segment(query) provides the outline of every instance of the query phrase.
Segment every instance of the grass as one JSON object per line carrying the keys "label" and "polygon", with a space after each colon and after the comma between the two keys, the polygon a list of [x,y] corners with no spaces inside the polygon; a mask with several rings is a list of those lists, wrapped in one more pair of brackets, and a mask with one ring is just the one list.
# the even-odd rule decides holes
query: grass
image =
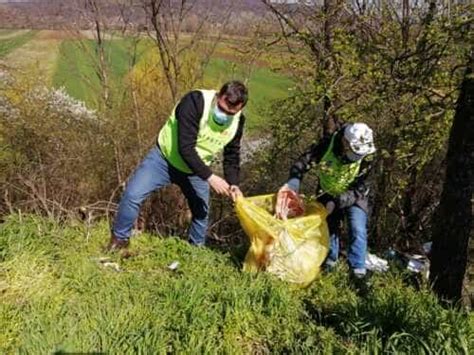
{"label": "grass", "polygon": [[[0,227],[0,344],[0,353],[102,352],[117,353],[328,353],[468,353],[474,344],[473,332],[469,316],[458,311],[442,309],[428,290],[417,291],[403,284],[399,276],[389,274],[376,277],[374,290],[365,300],[357,297],[349,284],[344,267],[318,280],[309,289],[296,289],[265,274],[253,275],[242,273],[230,255],[205,248],[195,248],[176,238],[161,238],[142,235],[133,240],[133,250],[139,254],[129,260],[112,259],[120,265],[120,272],[99,262],[101,246],[109,236],[106,224],[99,224],[88,231],[80,222],[66,226],[39,217],[15,215],[9,217]],[[166,266],[176,260],[180,262],[178,271],[169,271]]]}
{"label": "grass", "polygon": [[31,40],[23,44],[8,55],[3,58],[10,66],[20,70],[27,76],[33,76],[39,81],[43,82],[47,85],[51,85],[52,76],[55,70],[59,51],[60,40],[43,38],[43,32],[40,32]]}
{"label": "grass", "polygon": [[[265,114],[267,104],[273,100],[288,97],[288,91],[294,84],[292,80],[284,75],[274,72],[268,68],[258,67],[253,68],[249,76],[247,69],[243,65],[228,59],[219,58],[217,53],[215,58],[211,60],[205,72],[204,85],[217,87],[224,82],[230,79],[244,79],[248,77],[248,83],[251,94],[249,104],[246,111],[249,118],[247,128],[251,131],[257,131],[268,119]],[[56,62],[50,65],[56,65],[55,70],[47,70],[52,73],[52,85],[56,87],[64,86],[70,95],[85,102],[91,108],[97,108],[97,94],[100,90],[100,83],[95,70],[94,63],[96,63],[96,43],[92,40],[81,40],[68,39],[60,41],[59,50],[59,57]],[[106,50],[110,69],[112,83],[110,86],[119,90],[124,78],[128,72],[130,55],[127,47],[130,43],[125,39],[116,39],[107,42]],[[0,39],[0,58],[5,56],[17,48],[22,46],[35,36],[36,31],[30,31],[10,38]],[[150,46],[149,42],[142,41],[139,53],[143,52],[145,46]],[[7,34],[12,31],[2,30],[1,34]],[[43,62],[48,58],[42,58]]]}
{"label": "grass", "polygon": [[37,31],[30,31],[16,36],[3,39],[0,39],[0,58],[3,58],[17,48],[20,47],[30,41],[35,36],[36,32]]}
{"label": "grass", "polygon": [[[53,78],[53,86],[64,86],[70,95],[85,102],[89,107],[96,107],[96,100],[99,89],[99,80],[95,73],[91,53],[94,57],[95,47],[94,41],[90,40],[82,41],[85,45],[85,50],[79,46],[77,40],[64,40],[60,46],[60,55],[56,71]],[[249,118],[247,128],[252,131],[257,129],[266,122],[267,118],[264,113],[270,101],[287,97],[289,88],[293,86],[292,80],[285,76],[274,72],[267,68],[258,67],[253,69],[249,78],[250,101],[246,110]],[[243,65],[217,57],[211,60],[205,72],[204,81],[204,86],[217,87],[227,80],[234,79],[242,79],[247,77],[246,69]],[[128,72],[130,55],[127,49],[127,40],[114,40],[108,42],[107,50],[113,82],[119,85]],[[143,53],[146,46],[150,46],[150,42],[144,41],[140,44],[138,52]]]}
{"label": "grass", "polygon": [[19,32],[19,30],[15,29],[0,29],[0,37],[3,36],[9,36],[15,34],[17,32]]}
{"label": "grass", "polygon": [[[96,52],[96,43],[92,40],[64,40],[61,44],[59,50],[59,58],[55,72],[53,76],[53,86],[57,87],[64,86],[70,95],[85,102],[90,107],[97,108],[97,94],[100,90],[100,82],[96,72],[97,55]],[[129,65],[129,53],[127,49],[128,42],[124,40],[107,41],[106,54],[111,76],[110,80],[113,83],[109,86],[119,89],[123,79],[128,71]]]}

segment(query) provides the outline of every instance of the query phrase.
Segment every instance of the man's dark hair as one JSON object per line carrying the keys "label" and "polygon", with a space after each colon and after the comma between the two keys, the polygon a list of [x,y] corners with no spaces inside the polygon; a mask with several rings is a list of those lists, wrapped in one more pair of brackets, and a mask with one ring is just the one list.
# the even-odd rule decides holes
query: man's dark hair
{"label": "man's dark hair", "polygon": [[219,92],[218,96],[225,96],[227,104],[231,107],[235,107],[241,104],[245,106],[248,100],[248,91],[246,87],[242,82],[238,81],[229,81],[223,85]]}

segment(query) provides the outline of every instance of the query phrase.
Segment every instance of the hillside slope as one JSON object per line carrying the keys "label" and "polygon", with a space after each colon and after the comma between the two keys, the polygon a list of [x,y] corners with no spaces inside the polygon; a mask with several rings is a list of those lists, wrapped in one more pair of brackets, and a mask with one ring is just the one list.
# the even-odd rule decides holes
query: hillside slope
{"label": "hillside slope", "polygon": [[[417,291],[403,284],[398,276],[390,275],[374,278],[374,291],[365,299],[358,298],[351,289],[344,268],[317,281],[309,289],[299,290],[264,274],[252,275],[242,273],[231,255],[206,248],[195,248],[176,238],[160,238],[143,235],[134,238],[132,250],[139,254],[125,261],[114,257],[105,263],[101,249],[108,236],[107,224],[100,224],[89,229],[80,223],[65,226],[37,217],[16,215],[8,218],[0,227],[0,353],[22,352],[35,354],[57,352],[160,353],[170,352],[191,353],[215,352],[224,353],[340,353],[381,352],[427,353],[431,351],[446,353],[468,353],[473,344],[474,338],[468,316],[452,310],[443,310],[428,290]],[[174,261],[181,263],[176,271],[167,268]]]}

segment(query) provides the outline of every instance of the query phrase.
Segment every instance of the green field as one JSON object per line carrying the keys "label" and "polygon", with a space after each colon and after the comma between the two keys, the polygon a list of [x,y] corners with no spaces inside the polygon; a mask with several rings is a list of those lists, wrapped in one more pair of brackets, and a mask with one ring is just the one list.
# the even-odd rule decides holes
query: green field
{"label": "green field", "polygon": [[[61,42],[59,59],[53,81],[54,86],[64,86],[71,95],[86,102],[91,107],[97,107],[97,93],[99,89],[99,79],[94,73],[91,56],[95,49],[95,44],[92,40],[80,42],[86,45],[86,51],[78,45],[77,41],[69,40]],[[250,99],[247,111],[249,117],[248,126],[250,130],[256,129],[265,122],[262,111],[272,100],[284,98],[288,95],[288,90],[294,83],[287,77],[274,72],[267,68],[258,67],[253,70],[248,80]],[[242,79],[246,77],[246,68],[241,64],[216,57],[212,59],[205,71],[204,84],[216,88],[225,81],[232,79]],[[129,43],[125,40],[112,40],[107,47],[107,54],[114,84],[120,84],[130,68],[130,53],[128,49]],[[142,43],[138,50],[139,56],[146,51],[146,44]]]}
{"label": "green field", "polygon": [[[45,354],[59,352],[104,352],[116,354],[135,353],[226,353],[230,354],[267,353],[325,353],[329,354],[390,353],[420,354],[424,353],[467,354],[474,344],[474,335],[467,315],[443,309],[428,289],[418,291],[402,283],[399,277],[391,274],[375,277],[373,291],[365,298],[357,297],[347,279],[347,270],[342,269],[315,282],[308,289],[298,289],[264,274],[253,275],[240,272],[239,260],[243,257],[206,248],[196,248],[177,238],[161,238],[144,235],[133,238],[132,251],[138,255],[124,261],[112,256],[110,261],[116,263],[108,266],[99,259],[105,256],[100,249],[110,235],[106,223],[88,229],[81,223],[70,226],[63,226],[38,217],[10,216],[0,228],[0,353]],[[181,263],[175,272],[166,267],[174,261]]]}
{"label": "green field", "polygon": [[[11,37],[3,39],[0,38],[0,58],[2,58],[25,44],[29,41],[32,40],[37,32],[35,31],[28,31],[30,32],[23,33],[16,36]],[[6,34],[13,33],[13,31],[7,31],[5,32],[1,32],[1,34]]]}
{"label": "green field", "polygon": [[[55,72],[53,76],[53,86],[58,87],[64,86],[70,95],[85,102],[88,106],[93,108],[97,107],[97,98],[100,87],[99,77],[96,75],[95,60],[97,46],[93,40],[65,40],[60,44],[58,61]],[[119,88],[123,80],[129,69],[129,56],[127,48],[127,41],[123,40],[108,41],[106,49],[107,62],[110,69],[112,87]]]}
{"label": "green field", "polygon": [[3,36],[12,34],[18,31],[19,30],[13,29],[0,29],[0,36]]}
{"label": "green field", "polygon": [[[14,65],[24,63],[41,69],[48,77],[46,81],[55,87],[64,87],[70,95],[85,102],[88,107],[96,108],[98,104],[98,94],[100,90],[100,82],[96,73],[97,57],[95,41],[86,39],[68,39],[66,35],[53,31],[23,31],[2,30],[0,35],[6,35],[4,39],[0,39],[0,57],[8,56],[10,63]],[[252,68],[249,77],[248,68],[240,63],[229,59],[230,51],[223,42],[206,68],[202,86],[218,88],[223,82],[232,79],[246,80],[249,86],[250,94],[250,100],[246,111],[248,118],[247,129],[256,130],[266,122],[265,109],[274,99],[286,98],[289,89],[295,84],[291,79],[262,65]],[[140,42],[137,49],[137,58],[131,64],[130,40],[117,38],[106,42],[106,55],[110,78],[110,87],[116,90],[120,90],[127,74],[133,68],[133,64],[138,63],[142,54],[150,50],[150,42],[145,40]],[[47,60],[55,63],[38,63]],[[25,46],[29,41],[33,41],[30,45]],[[18,57],[14,54],[18,49]]]}

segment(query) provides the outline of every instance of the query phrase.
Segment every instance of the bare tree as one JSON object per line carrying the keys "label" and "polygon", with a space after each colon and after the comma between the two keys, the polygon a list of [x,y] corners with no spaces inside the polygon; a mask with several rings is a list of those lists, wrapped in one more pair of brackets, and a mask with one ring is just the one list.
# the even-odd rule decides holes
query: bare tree
{"label": "bare tree", "polygon": [[[206,11],[202,1],[192,0],[173,1],[169,0],[142,0],[142,5],[146,15],[147,28],[149,36],[153,39],[159,55],[160,61],[171,95],[173,102],[177,100],[182,91],[190,88],[202,77],[204,68],[209,62],[222,36],[225,29],[226,18],[231,14],[231,7],[224,2],[209,2],[209,6],[213,6],[214,9],[220,9],[220,13],[213,11]],[[190,17],[194,17],[197,12],[200,16],[193,33],[184,33],[185,24]],[[193,60],[193,70],[186,70],[185,66],[191,64],[185,60],[188,54],[197,54],[197,62]],[[213,21],[213,16],[220,16],[220,21]],[[215,27],[211,26],[213,22],[220,23]]]}
{"label": "bare tree", "polygon": [[315,62],[315,68],[317,72],[314,78],[322,78],[328,75],[333,75],[334,77],[326,81],[325,91],[322,95],[322,105],[323,117],[322,122],[324,127],[324,131],[329,132],[334,130],[336,125],[336,119],[334,115],[334,104],[330,97],[331,87],[338,82],[339,74],[337,68],[333,68],[333,33],[335,24],[342,26],[340,19],[341,15],[346,12],[344,0],[323,0],[322,7],[313,2],[302,2],[297,5],[278,4],[273,1],[265,0],[261,0],[276,17],[280,23],[281,31],[286,39],[302,44],[309,49]]}
{"label": "bare tree", "polygon": [[[87,71],[81,70],[77,65],[75,57],[66,53],[66,58],[70,64],[70,70],[75,73],[77,78],[87,85],[90,91],[96,93],[96,106],[104,121],[113,120],[125,96],[129,96],[131,100],[132,116],[135,127],[136,141],[141,154],[145,146],[141,124],[142,118],[142,113],[136,97],[137,83],[131,79],[127,86],[118,83],[112,72],[112,63],[115,58],[111,58],[113,45],[119,41],[121,46],[126,47],[128,62],[127,72],[131,73],[139,58],[138,45],[143,39],[139,30],[139,7],[136,0],[75,0],[74,7],[76,15],[66,27],[66,31],[73,40],[72,43],[85,55],[86,63],[92,70],[92,75]],[[115,169],[118,185],[122,184],[126,176],[126,169],[123,165],[123,149],[115,132],[107,130],[104,134],[110,135],[110,141],[113,142],[115,155]],[[117,123],[112,123],[111,126],[117,127]]]}
{"label": "bare tree", "polygon": [[[111,93],[110,70],[108,56],[109,39],[111,39],[111,26],[109,17],[104,12],[108,2],[104,0],[77,0],[72,3],[76,17],[72,19],[65,27],[66,32],[74,41],[75,46],[87,57],[87,63],[93,70],[94,76],[82,74],[76,64],[77,58],[66,53],[66,59],[70,64],[71,72],[77,71],[77,76],[92,90],[97,91],[94,80],[97,79],[100,85],[100,91],[97,101],[97,105],[100,110],[110,106],[112,97]],[[93,43],[90,42],[92,37]]]}
{"label": "bare tree", "polygon": [[106,60],[105,47],[105,37],[106,23],[103,17],[101,4],[98,3],[98,0],[86,0],[85,5],[85,9],[91,16],[91,21],[94,23],[95,37],[97,45],[98,63],[97,74],[103,87],[103,99],[105,103],[109,102],[110,92],[110,87],[108,69],[108,64]]}

